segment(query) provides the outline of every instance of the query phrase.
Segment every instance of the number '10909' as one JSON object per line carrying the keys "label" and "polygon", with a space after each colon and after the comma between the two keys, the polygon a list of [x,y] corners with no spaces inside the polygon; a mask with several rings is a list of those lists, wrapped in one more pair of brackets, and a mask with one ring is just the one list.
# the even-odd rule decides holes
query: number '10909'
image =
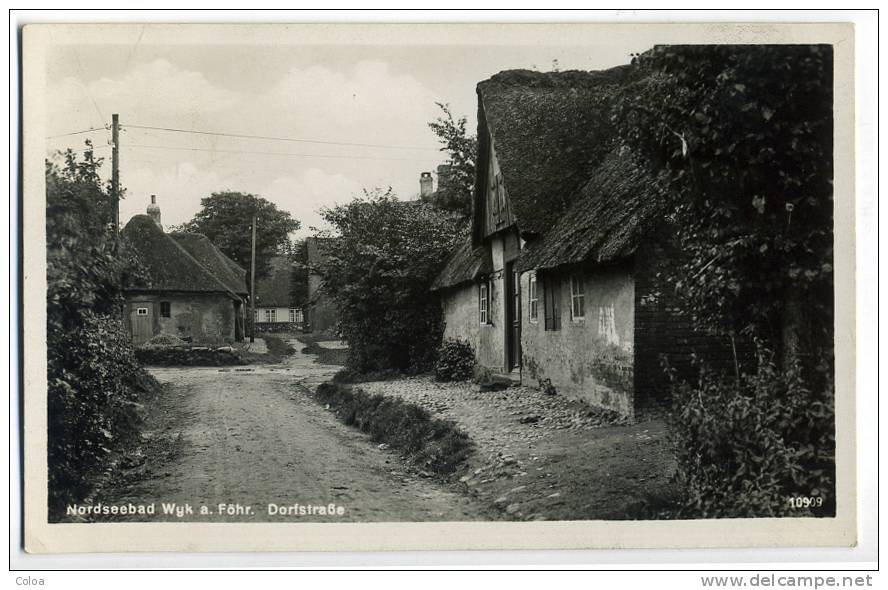
{"label": "number '10909'", "polygon": [[797,497],[789,497],[787,500],[792,508],[804,508],[819,507],[823,505],[823,498],[819,496],[814,497],[802,496]]}

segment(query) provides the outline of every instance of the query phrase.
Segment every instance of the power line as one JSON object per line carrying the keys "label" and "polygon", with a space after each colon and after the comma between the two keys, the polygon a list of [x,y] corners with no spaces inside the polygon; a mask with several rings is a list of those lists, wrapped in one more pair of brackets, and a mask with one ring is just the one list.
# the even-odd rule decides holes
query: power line
{"label": "power line", "polygon": [[79,54],[76,50],[72,50],[73,54],[76,60],[81,76],[79,80],[78,80],[85,93],[91,101],[99,117],[100,122],[104,124],[106,120],[97,102],[87,86],[83,81],[86,77],[86,75]]}
{"label": "power line", "polygon": [[401,146],[397,145],[328,141],[286,137],[254,135],[181,129],[177,128],[159,127],[140,125],[130,125],[122,126],[125,128],[142,129],[201,135],[228,137],[247,139],[253,139],[329,145],[333,145],[357,147],[367,147],[391,149],[414,150],[424,150],[441,151],[437,148],[433,148],[413,146]]}
{"label": "power line", "polygon": [[191,151],[243,154],[274,155],[279,156],[289,156],[315,158],[359,160],[377,160],[410,161],[415,162],[427,160],[416,158],[398,158],[367,156],[328,155],[286,152],[253,151],[249,150],[231,150],[225,149],[203,148],[175,147],[171,146],[155,145],[133,144],[126,143],[121,145],[122,148],[140,148]]}
{"label": "power line", "polygon": [[100,150],[107,149],[111,147],[110,145],[98,145],[90,148],[74,150],[70,148],[63,150],[59,149],[55,149],[54,152],[64,155],[67,151],[71,151],[72,153],[79,154],[85,153],[89,151],[95,152]]}
{"label": "power line", "polygon": [[104,127],[99,128],[93,128],[77,131],[55,135],[48,136],[44,139],[52,139],[56,138],[65,137],[98,131],[104,131],[108,130]]}

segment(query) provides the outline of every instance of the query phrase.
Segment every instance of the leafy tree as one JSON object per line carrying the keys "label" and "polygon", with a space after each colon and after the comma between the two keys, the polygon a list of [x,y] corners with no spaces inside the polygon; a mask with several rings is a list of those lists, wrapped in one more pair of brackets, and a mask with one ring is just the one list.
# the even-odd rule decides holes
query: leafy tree
{"label": "leafy tree", "polygon": [[323,276],[325,289],[338,305],[343,335],[350,344],[349,366],[363,372],[391,369],[407,372],[425,371],[431,368],[440,339],[442,327],[440,305],[429,293],[431,283],[446,257],[462,236],[450,215],[425,203],[400,201],[389,191],[365,192],[364,197],[322,212],[322,217],[335,229],[322,237],[334,237],[325,246],[328,257],[319,270]]}
{"label": "leafy tree", "polygon": [[834,513],[833,262],[833,186],[832,49],[828,46],[662,46],[635,57],[633,63],[644,75],[623,90],[612,115],[621,142],[646,158],[650,166],[665,177],[674,200],[670,212],[682,258],[662,270],[661,279],[674,290],[681,305],[701,327],[753,344],[756,354],[752,368],[727,378],[710,370],[702,358],[700,378],[692,383],[675,382],[673,427],[681,478],[686,485],[682,517],[783,515],[790,511],[785,501],[790,494],[820,497],[819,515]]}
{"label": "leafy tree", "polygon": [[224,253],[244,268],[249,270],[251,262],[251,227],[253,216],[258,215],[256,238],[256,275],[257,279],[267,276],[270,271],[271,258],[280,253],[284,252],[289,245],[289,235],[300,227],[299,221],[292,219],[288,212],[279,210],[273,203],[255,195],[237,192],[224,191],[215,193],[201,200],[202,209],[192,219],[181,226],[182,231],[204,234]]}
{"label": "leafy tree", "polygon": [[634,65],[649,74],[626,89],[614,115],[623,141],[648,157],[653,166],[668,173],[681,249],[688,257],[667,276],[699,324],[736,337],[758,338],[792,364],[796,359],[831,356],[833,304],[832,52],[829,46],[661,46],[635,58]]}
{"label": "leafy tree", "polygon": [[70,149],[63,156],[63,164],[46,161],[47,303],[47,352],[48,486],[50,519],[58,519],[67,503],[79,501],[88,493],[96,473],[103,469],[112,450],[121,446],[134,432],[139,419],[135,403],[142,394],[156,386],[151,377],[136,363],[121,313],[121,277],[135,267],[127,250],[116,250],[111,218],[112,195],[102,186],[98,173],[102,160],[95,158],[88,141],[87,148],[80,161]]}
{"label": "leafy tree", "polygon": [[435,103],[443,110],[443,116],[428,124],[442,145],[441,151],[449,156],[450,175],[444,178],[439,178],[438,190],[426,200],[441,209],[458,213],[466,218],[472,217],[472,196],[475,178],[475,164],[477,157],[477,138],[466,131],[467,122],[466,117],[454,118],[447,104]]}

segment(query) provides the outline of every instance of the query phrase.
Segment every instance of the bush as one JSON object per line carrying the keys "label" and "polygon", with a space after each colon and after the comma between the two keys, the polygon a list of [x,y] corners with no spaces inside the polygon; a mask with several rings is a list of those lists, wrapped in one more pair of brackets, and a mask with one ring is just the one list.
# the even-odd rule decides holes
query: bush
{"label": "bush", "polygon": [[129,339],[118,318],[86,313],[80,317],[81,322],[77,330],[63,331],[52,329],[48,332],[48,419],[49,513],[53,520],[63,513],[65,505],[82,500],[91,490],[96,475],[101,471],[112,452],[127,444],[136,433],[141,417],[137,409],[144,394],[159,387],[156,381],[137,364]]}
{"label": "bush", "polygon": [[469,342],[455,339],[446,339],[438,350],[437,360],[435,364],[435,374],[437,379],[441,381],[464,381],[472,378],[475,365],[475,354],[473,348]]}
{"label": "bush", "polygon": [[300,322],[285,322],[267,323],[257,322],[254,327],[255,333],[257,334],[280,333],[297,334],[302,332],[303,328],[303,324]]}
{"label": "bush", "polygon": [[[766,360],[755,374],[742,375],[739,380],[718,375],[705,368],[701,369],[699,382],[694,385],[685,383],[674,387],[674,408],[672,426],[680,477],[684,486],[685,499],[678,516],[690,518],[802,516],[827,516],[835,514],[834,417],[834,396],[832,386],[827,386],[818,391],[809,390],[794,370],[787,376]],[[822,505],[808,510],[791,507],[788,500],[794,497],[821,498]]]}
{"label": "bush", "polygon": [[424,470],[441,475],[452,474],[469,455],[472,444],[467,434],[457,428],[454,423],[433,418],[425,409],[397,398],[368,394],[360,388],[328,382],[320,385],[316,392],[317,399],[330,406],[344,423],[369,434],[374,440],[385,443],[403,452],[409,460]]}
{"label": "bush", "polygon": [[120,285],[123,274],[138,275],[141,266],[133,263],[132,256],[125,247],[116,248],[110,215],[112,199],[105,189],[98,173],[101,160],[93,158],[92,145],[88,142],[80,162],[70,149],[63,155],[64,163],[46,162],[47,396],[47,434],[48,508],[50,521],[56,522],[63,514],[67,504],[83,501],[91,492],[100,474],[107,469],[115,452],[123,450],[137,433],[141,417],[139,409],[147,394],[159,388],[159,384],[136,362],[128,334],[122,322]]}
{"label": "bush", "polygon": [[323,219],[333,228],[324,242],[324,261],[314,270],[323,276],[324,289],[338,307],[342,336],[349,344],[348,367],[362,373],[390,369],[410,374],[425,372],[433,368],[443,328],[440,303],[430,294],[429,288],[455,244],[465,235],[466,227],[449,214],[424,203],[399,201],[391,192],[377,192],[322,212]]}
{"label": "bush", "polygon": [[249,364],[237,351],[229,348],[217,349],[198,347],[193,348],[187,347],[140,347],[135,350],[135,357],[142,364],[152,366],[232,366]]}

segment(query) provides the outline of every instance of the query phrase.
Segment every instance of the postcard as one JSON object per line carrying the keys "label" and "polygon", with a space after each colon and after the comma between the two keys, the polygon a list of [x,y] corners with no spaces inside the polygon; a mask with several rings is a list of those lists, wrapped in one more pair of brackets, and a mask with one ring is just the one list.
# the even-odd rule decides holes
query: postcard
{"label": "postcard", "polygon": [[27,24],[22,33],[23,132],[24,470],[25,549],[33,553],[136,551],[326,551],[854,546],[856,542],[855,439],[854,28],[846,24],[602,24],[117,24]]}

